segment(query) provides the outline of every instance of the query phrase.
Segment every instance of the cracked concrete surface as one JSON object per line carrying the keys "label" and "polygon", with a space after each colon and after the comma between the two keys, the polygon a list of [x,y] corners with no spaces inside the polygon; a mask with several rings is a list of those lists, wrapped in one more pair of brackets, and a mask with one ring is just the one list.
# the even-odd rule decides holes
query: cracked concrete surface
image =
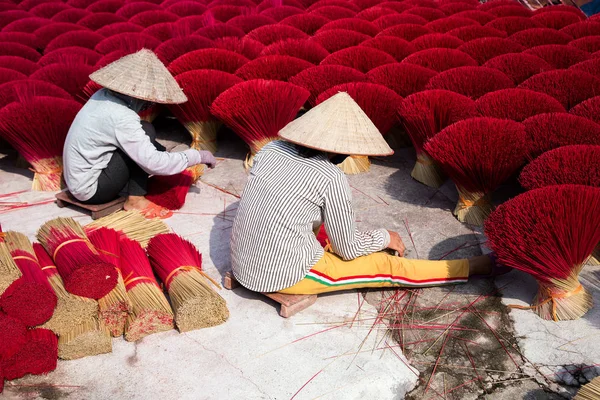
{"label": "cracked concrete surface", "polygon": [[[180,334],[174,331],[153,335],[137,343],[114,339],[112,353],[73,361],[60,361],[57,370],[45,376],[30,377],[7,383],[2,399],[43,398],[95,399],[116,398],[210,399],[223,398],[266,399],[402,399],[416,387],[419,373],[396,348],[395,352],[381,347],[383,330],[368,335],[372,324],[366,319],[350,324],[357,314],[362,297],[355,291],[320,296],[315,305],[290,319],[279,318],[274,302],[241,288],[222,292],[231,313],[229,321],[218,327]],[[409,175],[414,161],[413,149],[401,149],[392,157],[375,161],[370,173],[350,177],[360,228],[384,227],[398,231],[407,245],[407,256],[413,258],[460,258],[481,254],[479,243],[484,241],[480,232],[458,223],[451,214],[456,196],[454,187],[448,182],[438,191],[413,182]],[[524,357],[522,367],[538,380],[528,377],[497,388],[493,379],[483,383],[490,388],[486,393],[476,388],[465,398],[451,392],[445,398],[526,399],[555,399],[543,389],[564,365],[600,363],[600,346],[595,345],[600,334],[600,311],[593,309],[582,320],[560,323],[543,321],[530,311],[511,310],[515,340]],[[192,241],[204,255],[204,265],[210,275],[219,279],[229,268],[229,239],[231,222],[246,179],[242,164],[245,146],[230,133],[224,132],[220,138],[219,163],[216,169],[208,172],[188,196],[186,206],[167,221],[174,231]],[[36,230],[46,220],[56,216],[74,216],[84,225],[90,218],[74,210],[57,208],[51,201],[54,194],[30,192],[30,171],[14,168],[14,155],[0,160],[0,193],[25,192],[11,197],[10,201],[41,202],[37,206],[0,213],[1,228],[18,230],[33,238]],[[503,304],[527,304],[535,292],[535,283],[525,274],[512,272],[495,283],[502,288]],[[492,283],[484,281],[463,286],[456,292],[456,296],[474,296]],[[598,288],[592,288],[592,278],[598,270],[587,269],[583,284],[594,292],[596,304],[600,301]],[[168,147],[175,142],[189,141],[186,132],[170,130]],[[432,302],[446,289],[424,289],[422,296]],[[374,302],[361,304],[359,315],[375,315]],[[495,310],[507,313],[498,300]],[[429,393],[423,399],[436,398]]]}

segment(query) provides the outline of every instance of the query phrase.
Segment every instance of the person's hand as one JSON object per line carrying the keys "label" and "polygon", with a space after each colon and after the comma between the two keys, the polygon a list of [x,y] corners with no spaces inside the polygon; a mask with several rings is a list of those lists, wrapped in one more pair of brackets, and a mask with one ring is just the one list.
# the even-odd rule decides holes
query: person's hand
{"label": "person's hand", "polygon": [[403,257],[406,249],[404,244],[398,233],[393,231],[388,231],[388,232],[390,236],[390,242],[387,248],[397,251],[399,256]]}
{"label": "person's hand", "polygon": [[206,165],[211,169],[215,167],[217,162],[215,158],[211,152],[204,150],[197,150],[200,154],[201,164],[205,164]]}

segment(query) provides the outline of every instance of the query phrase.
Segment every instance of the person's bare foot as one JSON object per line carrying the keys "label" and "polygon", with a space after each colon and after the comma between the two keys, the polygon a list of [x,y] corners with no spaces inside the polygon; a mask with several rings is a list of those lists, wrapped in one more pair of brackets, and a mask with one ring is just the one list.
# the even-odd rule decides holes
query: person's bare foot
{"label": "person's bare foot", "polygon": [[143,196],[129,196],[123,207],[125,211],[134,210],[140,211],[146,218],[166,218],[173,214],[171,211],[165,208],[161,207],[150,201]]}
{"label": "person's bare foot", "polygon": [[489,275],[492,271],[492,260],[487,255],[478,256],[474,257],[468,259],[469,263],[469,275]]}

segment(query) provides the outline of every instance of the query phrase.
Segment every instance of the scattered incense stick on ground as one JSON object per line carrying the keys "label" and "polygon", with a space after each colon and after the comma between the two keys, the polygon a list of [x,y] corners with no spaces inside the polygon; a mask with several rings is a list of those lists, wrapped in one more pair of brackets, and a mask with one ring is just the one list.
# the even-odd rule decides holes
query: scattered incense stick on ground
{"label": "scattered incense stick on ground", "polygon": [[8,286],[16,280],[22,276],[22,274],[11,256],[7,246],[3,239],[0,239],[0,295],[5,291]]}
{"label": "scattered incense stick on ground", "polygon": [[146,247],[150,239],[157,235],[171,232],[170,229],[161,219],[146,219],[138,211],[120,211],[94,221],[86,226],[86,230],[90,232],[99,227],[105,227],[113,229],[125,235],[127,238],[138,241],[144,247]]}
{"label": "scattered incense stick on ground", "polygon": [[589,383],[585,385],[579,390],[577,394],[574,398],[574,400],[596,400],[600,399],[600,377],[596,377]]}
{"label": "scattered incense stick on ground", "polygon": [[136,341],[150,334],[174,329],[174,318],[173,311],[163,292],[155,278],[149,261],[144,250],[138,242],[125,238],[121,238],[121,256],[123,273],[126,278],[125,283],[127,294],[133,305],[132,313],[128,316],[125,335],[125,339],[129,341]]}
{"label": "scattered incense stick on ground", "polygon": [[[17,353],[25,343],[27,339],[27,327],[20,321],[0,311],[0,359],[6,359],[11,357]],[[0,375],[0,381],[2,378]]]}
{"label": "scattered incense stick on ground", "polygon": [[60,336],[58,340],[58,357],[65,360],[71,360],[101,354],[110,353],[112,350],[112,344],[111,335],[108,329],[102,322],[95,318],[91,318],[73,327],[72,330]]}
{"label": "scattered incense stick on ground", "polygon": [[168,291],[175,313],[175,321],[178,329],[182,332],[218,325],[226,321],[229,316],[229,311],[223,298],[215,292],[211,285],[219,286],[201,270],[201,256],[197,249],[189,242],[174,234],[163,234],[152,239],[148,246],[148,253],[153,269],[163,282]]}
{"label": "scattered incense stick on ground", "polygon": [[132,307],[126,293],[121,272],[120,243],[119,245],[120,235],[116,230],[102,227],[92,231],[88,234],[91,243],[95,246],[99,253],[100,258],[114,266],[117,272],[117,283],[114,289],[105,296],[98,300],[99,310],[99,317],[109,330],[113,337],[118,337],[123,335],[127,316]]}
{"label": "scattered incense stick on ground", "polygon": [[99,253],[89,241],[85,232],[81,225],[71,218],[57,218],[47,222],[41,226],[36,237],[52,257],[63,280],[65,287],[70,293],[95,299],[101,298],[108,294],[117,284],[117,272],[113,265],[104,261],[99,257]]}
{"label": "scattered incense stick on ground", "polygon": [[19,352],[12,357],[2,361],[2,371],[5,379],[10,380],[21,378],[27,374],[31,374],[38,375],[47,373],[56,369],[57,363],[57,338],[51,330],[37,328],[27,332],[27,340]]}
{"label": "scattered incense stick on ground", "polygon": [[97,316],[98,312],[98,303],[94,300],[87,298],[74,295],[68,292],[65,288],[62,280],[53,261],[43,247],[38,243],[34,243],[33,248],[42,270],[46,275],[50,284],[58,298],[57,306],[51,319],[45,323],[42,327],[51,330],[59,336],[65,334],[73,329],[73,327],[89,319]]}
{"label": "scattered incense stick on ground", "polygon": [[13,258],[23,275],[9,286],[0,297],[0,306],[5,313],[20,320],[29,327],[41,325],[51,318],[57,303],[57,297],[54,292],[41,268],[29,239],[23,234],[16,232],[10,231],[5,234],[5,242]]}

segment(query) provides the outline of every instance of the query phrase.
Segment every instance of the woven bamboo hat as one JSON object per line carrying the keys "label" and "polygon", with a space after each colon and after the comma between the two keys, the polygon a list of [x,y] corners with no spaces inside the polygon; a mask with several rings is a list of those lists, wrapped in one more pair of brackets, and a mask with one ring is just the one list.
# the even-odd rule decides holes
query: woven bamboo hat
{"label": "woven bamboo hat", "polygon": [[302,116],[286,125],[279,133],[280,137],[290,142],[314,149],[332,153],[348,155],[379,156],[392,155],[393,151],[386,142],[380,132],[356,102],[345,92],[340,92],[312,109]]}
{"label": "woven bamboo hat", "polygon": [[90,79],[102,86],[116,92],[147,101],[164,104],[178,104],[186,102],[187,98],[176,81],[164,65],[153,52],[147,49],[143,49],[137,52],[123,57],[109,64],[90,75]]}

